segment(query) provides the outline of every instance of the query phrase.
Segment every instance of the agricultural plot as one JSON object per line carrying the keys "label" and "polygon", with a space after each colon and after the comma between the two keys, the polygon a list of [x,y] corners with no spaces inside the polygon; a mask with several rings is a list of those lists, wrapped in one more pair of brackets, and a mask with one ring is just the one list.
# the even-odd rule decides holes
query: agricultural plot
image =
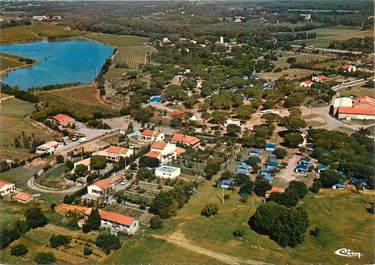
{"label": "agricultural plot", "polygon": [[[23,244],[28,248],[29,252],[26,256],[23,257],[23,263],[30,264],[34,263],[33,260],[34,255],[39,252],[51,252],[55,255],[57,263],[76,264],[92,264],[102,260],[106,256],[103,251],[96,246],[94,242],[96,233],[84,234],[80,231],[72,231],[62,227],[50,224],[47,225],[47,226],[29,231],[23,235],[20,239],[15,241],[7,248],[0,251],[0,255],[3,263],[15,264],[19,262],[19,258],[10,255],[10,248],[15,245],[19,244]],[[51,248],[49,245],[49,239],[53,234],[57,234],[71,236],[71,241],[70,246],[66,248]],[[87,257],[83,253],[84,246],[92,249],[93,253]]]}
{"label": "agricultural plot", "polygon": [[143,44],[143,42],[147,41],[147,38],[135,36],[125,35],[105,34],[92,33],[85,36],[86,38],[97,41],[109,44],[118,47],[138,46]]}
{"label": "agricultural plot", "polygon": [[271,81],[274,81],[282,77],[290,79],[298,79],[307,77],[311,75],[318,74],[319,72],[311,70],[305,69],[287,69],[280,72],[269,72],[261,73],[262,80],[263,79]]}
{"label": "agricultural plot", "polygon": [[0,30],[0,43],[23,42],[29,42],[39,40],[46,38],[63,38],[81,35],[82,33],[78,31],[72,30],[69,28],[62,26],[47,24],[38,24],[40,25],[34,24],[36,25],[24,26],[20,26],[3,29]]}
{"label": "agricultural plot", "polygon": [[48,102],[50,107],[61,108],[62,106],[75,114],[79,116],[86,117],[91,117],[94,112],[110,113],[114,111],[111,106],[108,105],[101,101],[99,97],[97,88],[93,85],[81,85],[83,86],[71,87],[39,92],[38,94],[42,102]]}
{"label": "agricultural plot", "polygon": [[45,131],[32,125],[25,116],[29,114],[35,110],[34,104],[13,98],[15,99],[9,99],[1,102],[0,117],[0,137],[1,141],[0,146],[0,159],[26,159],[29,155],[29,149],[22,147],[24,146],[15,147],[15,138],[19,136],[23,131],[28,138],[34,136],[39,139],[44,141],[45,140],[51,139],[51,136]]}
{"label": "agricultural plot", "polygon": [[114,58],[113,63],[116,64],[124,64],[133,69],[137,68],[140,64],[143,64],[147,63],[147,53],[148,53],[145,47],[143,46],[130,46],[128,47],[124,47],[118,48],[118,50]]}
{"label": "agricultural plot", "polygon": [[18,67],[25,65],[26,63],[22,61],[22,57],[8,54],[2,53],[0,53],[0,71]]}
{"label": "agricultural plot", "polygon": [[108,70],[105,75],[105,78],[110,81],[112,81],[122,79],[123,76],[126,75],[127,71],[127,69],[123,68],[116,68],[115,67],[108,69]]}

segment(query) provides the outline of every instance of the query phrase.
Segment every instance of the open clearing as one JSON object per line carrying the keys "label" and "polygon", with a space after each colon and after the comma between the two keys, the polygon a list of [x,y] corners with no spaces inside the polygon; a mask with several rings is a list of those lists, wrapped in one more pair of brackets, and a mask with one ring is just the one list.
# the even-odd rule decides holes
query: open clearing
{"label": "open clearing", "polygon": [[360,86],[355,86],[351,88],[346,88],[342,89],[338,92],[340,96],[350,96],[359,97],[366,96],[375,97],[375,89],[371,88],[365,87],[362,85],[358,85]]}
{"label": "open clearing", "polygon": [[373,37],[374,35],[373,30],[364,31],[357,28],[351,27],[337,26],[332,27],[327,27],[315,29],[307,32],[316,32],[317,34],[316,39],[296,41],[295,43],[306,43],[306,45],[313,45],[316,47],[327,48],[331,42],[336,41],[340,41],[347,40],[352,38],[356,38]]}
{"label": "open clearing", "polygon": [[6,28],[0,30],[0,43],[21,42],[28,42],[50,38],[64,38],[82,35],[82,32],[73,30],[64,26],[53,25],[49,24],[35,24],[28,26],[21,26]]}
{"label": "open clearing", "polygon": [[32,103],[27,102],[17,99],[13,98],[0,103],[0,137],[1,141],[0,146],[0,159],[26,159],[29,155],[29,150],[22,148],[16,148],[14,145],[14,141],[15,137],[19,136],[23,132],[25,132],[25,135],[31,137],[33,134],[37,139],[44,140],[51,139],[50,135],[45,131],[34,126],[24,117],[33,111],[35,107]]}
{"label": "open clearing", "polygon": [[43,102],[48,102],[49,106],[57,108],[61,108],[62,106],[70,112],[74,113],[75,115],[92,118],[91,117],[94,112],[99,112],[103,114],[110,113],[113,111],[112,107],[104,102],[100,99],[98,90],[95,85],[82,85],[80,86],[70,87],[52,90],[44,91],[39,92],[38,95]]}
{"label": "open clearing", "polygon": [[20,67],[21,66],[26,65],[26,63],[21,61],[22,57],[8,54],[2,53],[0,53],[0,71],[6,70],[12,68]]}
{"label": "open clearing", "polygon": [[85,37],[89,39],[94,40],[112,45],[118,47],[136,46],[141,45],[146,41],[147,41],[147,38],[137,36],[125,35],[105,34],[93,33],[91,33],[85,36]]}
{"label": "open clearing", "polygon": [[281,78],[282,77],[289,79],[298,79],[307,77],[311,75],[317,74],[320,72],[318,71],[311,70],[305,69],[285,69],[287,70],[283,70],[280,72],[267,72],[261,73],[262,80],[263,79],[271,81],[274,81]]}

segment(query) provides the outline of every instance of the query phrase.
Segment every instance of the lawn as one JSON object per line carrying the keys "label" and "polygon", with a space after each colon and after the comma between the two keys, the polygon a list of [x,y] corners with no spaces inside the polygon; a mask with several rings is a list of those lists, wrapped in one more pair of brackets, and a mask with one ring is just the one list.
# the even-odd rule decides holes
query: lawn
{"label": "lawn", "polygon": [[304,78],[318,73],[320,72],[312,70],[304,69],[296,69],[292,68],[294,69],[289,69],[283,70],[280,72],[267,72],[261,73],[262,80],[263,79],[271,81],[274,81],[281,78],[282,77],[289,79],[297,79]]}
{"label": "lawn", "polygon": [[336,26],[328,26],[330,27],[318,28],[306,32],[316,32],[317,34],[316,39],[306,40],[300,41],[296,41],[296,43],[305,43],[308,45],[313,45],[316,47],[320,47],[324,48],[328,47],[331,42],[335,41],[339,41],[347,40],[352,38],[356,38],[373,37],[374,35],[373,30],[363,31],[359,29],[354,27]]}
{"label": "lawn", "polygon": [[54,188],[61,188],[63,185],[62,175],[65,173],[66,169],[65,164],[61,164],[57,165],[51,169],[45,174],[38,178],[38,183],[44,186]]}
{"label": "lawn", "polygon": [[340,97],[341,96],[346,96],[344,97],[350,96],[359,97],[366,96],[375,97],[375,89],[371,88],[365,87],[362,85],[358,85],[360,86],[356,86],[349,88],[347,88],[339,90]]}
{"label": "lawn", "polygon": [[0,43],[25,42],[29,42],[43,39],[48,38],[63,38],[77,36],[83,34],[79,31],[71,30],[65,26],[61,26],[49,24],[36,24],[28,26],[19,26],[2,29],[0,31],[0,37],[1,35]]}
{"label": "lawn", "polygon": [[0,53],[0,71],[6,70],[6,69],[19,67],[24,65],[27,63],[20,61],[22,58],[23,57],[12,55],[7,54],[3,53]]}
{"label": "lawn", "polygon": [[35,109],[34,104],[17,99],[9,99],[1,102],[0,117],[0,137],[1,141],[0,146],[0,159],[26,159],[29,155],[29,150],[24,148],[16,148],[14,145],[14,141],[15,137],[19,136],[23,132],[25,132],[25,135],[30,137],[33,135],[40,140],[44,140],[51,139],[50,135],[45,131],[34,126],[24,117]]}
{"label": "lawn", "polygon": [[49,106],[57,108],[63,107],[76,115],[80,116],[91,117],[94,112],[100,112],[103,114],[114,112],[113,107],[105,103],[100,99],[98,90],[95,85],[83,85],[81,86],[64,88],[40,92],[38,94],[42,102],[48,102]]}
{"label": "lawn", "polygon": [[127,35],[104,34],[93,33],[91,33],[85,36],[85,37],[89,39],[109,44],[118,47],[136,46],[141,45],[148,40],[147,39],[147,38],[135,36]]}

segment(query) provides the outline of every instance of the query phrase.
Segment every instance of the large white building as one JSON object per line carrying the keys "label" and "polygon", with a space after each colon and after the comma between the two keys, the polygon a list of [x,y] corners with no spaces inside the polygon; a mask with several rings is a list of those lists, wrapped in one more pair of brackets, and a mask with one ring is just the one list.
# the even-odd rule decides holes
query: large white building
{"label": "large white building", "polygon": [[98,180],[98,181],[88,186],[87,187],[87,194],[83,195],[81,198],[84,200],[92,201],[96,201],[100,200],[107,201],[112,194],[113,196],[115,184],[123,180],[124,176],[122,175],[116,175],[116,176],[105,179]]}
{"label": "large white building", "polygon": [[4,196],[11,193],[15,192],[16,190],[15,184],[12,183],[6,180],[0,179],[0,196]]}
{"label": "large white building", "polygon": [[156,177],[173,179],[177,177],[181,174],[181,169],[177,167],[168,166],[162,165],[164,166],[160,166],[155,169],[155,175]]}
{"label": "large white building", "polygon": [[173,159],[175,159],[181,154],[185,152],[185,149],[176,146],[176,144],[168,143],[167,143],[163,141],[157,141],[159,142],[155,142],[151,145],[151,149],[145,156],[153,158],[157,158],[160,162],[162,164],[168,163],[169,162]]}
{"label": "large white building", "polygon": [[52,141],[45,143],[41,145],[36,148],[36,154],[43,154],[47,153],[52,154],[56,151],[56,149],[63,146],[64,144],[65,143],[55,141]]}
{"label": "large white building", "polygon": [[165,139],[165,135],[166,134],[151,130],[144,130],[139,136],[139,138],[140,140],[152,142],[157,141],[163,141]]}
{"label": "large white building", "polygon": [[111,230],[111,232],[125,232],[129,234],[134,234],[138,231],[140,226],[139,221],[139,220],[132,217],[123,215],[118,213],[105,211],[103,210],[99,210],[99,214],[101,219],[101,227]]}

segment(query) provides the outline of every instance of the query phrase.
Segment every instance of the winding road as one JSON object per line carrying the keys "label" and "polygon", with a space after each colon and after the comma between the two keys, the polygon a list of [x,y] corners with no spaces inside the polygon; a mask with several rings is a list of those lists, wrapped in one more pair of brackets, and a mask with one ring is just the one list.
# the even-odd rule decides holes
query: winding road
{"label": "winding road", "polygon": [[66,189],[60,190],[48,189],[50,188],[43,187],[34,183],[35,182],[35,178],[33,177],[27,181],[27,186],[32,189],[39,192],[44,193],[50,193],[61,194],[72,193],[77,191],[83,187],[84,186],[74,186]]}

